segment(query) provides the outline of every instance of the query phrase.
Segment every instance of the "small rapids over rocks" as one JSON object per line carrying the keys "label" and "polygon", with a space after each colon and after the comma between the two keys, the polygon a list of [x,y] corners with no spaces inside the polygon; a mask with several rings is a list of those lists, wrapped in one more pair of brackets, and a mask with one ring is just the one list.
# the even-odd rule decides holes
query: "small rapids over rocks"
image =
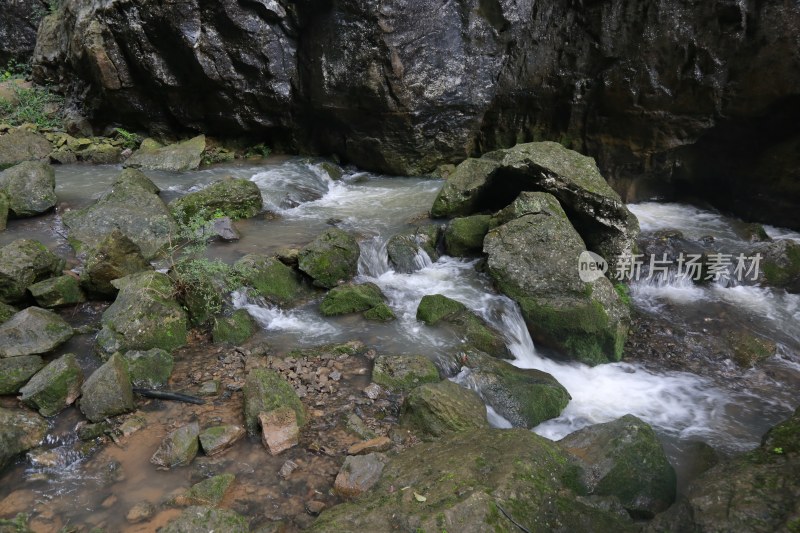
{"label": "small rapids over rocks", "polygon": [[[167,201],[200,188],[225,175],[249,179],[260,188],[268,215],[236,222],[242,238],[237,242],[212,244],[207,255],[231,263],[250,253],[272,255],[287,248],[300,248],[332,225],[357,235],[361,251],[355,283],[372,282],[380,288],[397,319],[388,323],[368,321],[356,314],[324,318],[319,310],[319,299],[285,310],[241,290],[231,295],[234,308],[246,310],[263,329],[269,345],[283,350],[358,340],[382,354],[422,354],[434,360],[458,384],[476,388],[468,369],[456,368],[449,356],[463,345],[463,340],[443,329],[426,326],[415,317],[422,297],[436,293],[461,302],[502,334],[516,367],[547,372],[565,387],[572,399],[560,416],[532,428],[538,434],[555,441],[585,426],[611,421],[630,413],[653,425],[680,477],[692,444],[701,440],[725,455],[755,448],[765,430],[784,418],[797,406],[800,381],[800,296],[778,289],[728,282],[697,284],[673,273],[631,282],[629,289],[636,320],[623,362],[593,366],[560,360],[547,349],[534,345],[517,304],[495,290],[480,261],[442,256],[434,260],[421,249],[413,259],[413,273],[396,272],[388,259],[387,239],[417,224],[429,221],[427,212],[443,183],[438,180],[387,177],[347,170],[340,180],[332,180],[318,161],[298,158],[276,158],[264,165],[225,165],[187,174],[149,173]],[[45,446],[51,453],[37,464],[35,457],[4,479],[0,501],[15,489],[34,497],[55,498],[73,494],[89,513],[110,503],[87,497],[84,493],[104,490],[109,473],[98,467],[84,470],[84,457],[69,430],[78,420],[73,407],[56,418],[57,436]],[[713,212],[681,204],[642,203],[629,206],[642,225],[641,245],[648,246],[662,230],[680,232],[692,251],[738,253],[749,249],[750,243],[737,232],[737,222]],[[81,208],[112,184],[117,167],[57,167],[58,213],[35,219],[13,221],[0,237],[0,246],[23,236],[37,239],[66,256],[71,255],[59,217],[65,208]],[[722,355],[727,334],[743,327],[775,342],[777,354],[753,367],[740,367]],[[128,505],[152,493],[167,495],[185,482],[185,474],[170,472],[150,479],[136,473],[120,486],[135,491],[134,497],[114,493]],[[278,500],[280,490],[259,477],[256,455],[241,446],[233,449],[229,462],[248,466],[253,487],[250,496]],[[161,427],[144,430],[142,438],[149,447],[126,459],[124,452],[111,448],[101,453],[108,464],[147,462],[162,433]],[[486,418],[493,427],[506,428],[512,425],[488,405]],[[800,234],[766,226],[770,238],[800,240]],[[179,419],[179,407],[169,406],[163,414],[166,422]],[[74,339],[67,347],[73,351],[90,349]],[[269,457],[270,468],[284,461]],[[201,467],[218,471],[216,462]],[[355,384],[366,380],[355,371]],[[198,416],[209,410],[191,407]]]}

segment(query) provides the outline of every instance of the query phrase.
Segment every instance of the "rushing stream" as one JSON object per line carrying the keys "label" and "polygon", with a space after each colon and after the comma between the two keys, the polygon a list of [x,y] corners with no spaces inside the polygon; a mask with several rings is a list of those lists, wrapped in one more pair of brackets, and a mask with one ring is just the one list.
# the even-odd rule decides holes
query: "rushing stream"
{"label": "rushing stream", "polygon": [[[573,399],[561,416],[533,429],[547,438],[558,439],[583,426],[633,414],[655,426],[680,474],[687,444],[703,440],[725,454],[754,447],[766,429],[787,416],[800,403],[800,296],[755,286],[696,285],[681,279],[637,281],[630,287],[634,304],[640,315],[657,317],[697,336],[724,335],[725,327],[743,324],[778,343],[778,354],[752,370],[694,373],[661,367],[655,362],[630,361],[593,367],[551,359],[534,345],[515,303],[494,291],[490,279],[475,268],[477,262],[444,256],[434,263],[423,252],[417,259],[419,270],[410,274],[396,273],[388,263],[385,247],[388,238],[412,224],[427,221],[426,213],[442,184],[439,180],[383,177],[353,171],[340,181],[332,182],[315,162],[291,157],[258,166],[244,164],[223,166],[186,174],[149,173],[167,200],[196,189],[226,174],[251,179],[260,186],[270,215],[236,223],[243,237],[239,242],[213,245],[208,254],[231,262],[248,253],[272,254],[282,248],[303,246],[331,223],[357,234],[362,247],[358,281],[371,281],[381,287],[398,319],[386,324],[367,321],[356,315],[324,319],[317,311],[318,301],[293,310],[280,310],[234,292],[233,305],[245,308],[263,327],[272,346],[312,345],[358,339],[382,353],[421,353],[437,360],[461,342],[415,320],[416,309],[423,295],[438,293],[461,301],[504,333],[516,366],[549,372],[566,387]],[[629,206],[639,219],[645,236],[661,229],[680,230],[689,241],[714,236],[714,246],[738,251],[747,244],[735,232],[735,222],[715,213],[685,205],[646,203]],[[59,210],[82,207],[106,189],[119,171],[114,167],[56,166]],[[63,469],[48,473],[46,482],[34,477],[41,472],[27,465],[5,474],[0,491],[0,501],[17,487],[36,482],[34,493],[53,495],[53,486],[67,494],[91,490],[92,483],[81,475],[80,461],[63,460]],[[67,256],[70,252],[56,214],[34,219],[12,221],[0,238],[0,245],[21,237],[36,238]],[[78,415],[71,408],[53,423],[60,437],[67,440]],[[83,350],[82,362],[90,366],[89,339],[76,340],[66,348],[70,351]],[[772,238],[800,239],[798,233],[767,227]],[[164,477],[139,477],[136,484],[164,483]],[[491,424],[504,427],[508,423],[489,409]],[[453,378],[469,385],[467,372]]]}

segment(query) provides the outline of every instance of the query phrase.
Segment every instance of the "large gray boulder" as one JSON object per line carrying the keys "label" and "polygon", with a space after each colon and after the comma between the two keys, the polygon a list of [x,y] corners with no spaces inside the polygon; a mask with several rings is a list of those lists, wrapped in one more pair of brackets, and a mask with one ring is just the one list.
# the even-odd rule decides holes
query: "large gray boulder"
{"label": "large gray boulder", "polygon": [[111,189],[93,204],[86,208],[64,213],[63,220],[68,229],[71,243],[78,248],[99,246],[108,234],[117,229],[138,246],[146,259],[150,259],[157,255],[170,241],[170,237],[177,234],[177,225],[168,208],[161,199],[150,187],[143,185],[149,182],[144,176],[139,176],[129,171],[121,175],[121,179],[116,182]]}
{"label": "large gray boulder", "polygon": [[424,438],[431,438],[440,437],[449,433],[489,427],[486,414],[486,408],[480,397],[473,391],[448,380],[434,383],[427,383],[414,388],[406,397],[401,418],[401,424],[415,430]]}
{"label": "large gray boulder", "polygon": [[53,149],[51,143],[42,136],[22,128],[14,129],[3,135],[0,135],[0,169],[4,169],[26,161],[44,161]]}
{"label": "large gray boulder", "polygon": [[185,223],[189,222],[193,217],[200,217],[206,219],[221,215],[236,219],[250,218],[259,213],[264,205],[261,192],[255,182],[240,178],[227,177],[211,184],[199,191],[192,192],[171,202],[169,206],[176,220]]}
{"label": "large gray boulder", "polygon": [[66,262],[48,250],[44,245],[37,241],[25,239],[20,239],[0,248],[0,301],[7,303],[15,303],[25,299],[27,287],[35,283],[61,274]]}
{"label": "large gray boulder", "polygon": [[608,184],[599,171],[594,160],[552,142],[518,144],[512,148],[485,154],[479,161],[468,160],[460,164],[450,176],[434,202],[431,212],[433,216],[464,216],[486,210],[497,210],[512,202],[521,191],[537,191],[549,193],[556,197],[575,225],[589,249],[601,255],[613,264],[617,256],[632,253],[634,242],[639,230],[638,221],[618,195]]}
{"label": "large gray boulder", "polygon": [[10,320],[0,325],[0,358],[44,354],[53,350],[71,338],[73,334],[73,328],[55,313],[36,307],[29,307],[14,315]]}
{"label": "large gray boulder", "polygon": [[114,286],[120,289],[115,301],[103,314],[101,320],[102,328],[97,337],[97,345],[101,354],[107,356],[119,351],[161,349],[169,352],[186,344],[188,318],[186,312],[174,298],[174,289],[172,281],[164,274],[152,271],[146,271],[114,281]]}
{"label": "large gray boulder", "polygon": [[488,271],[500,290],[518,303],[533,339],[555,348],[567,357],[591,364],[620,360],[629,328],[630,312],[608,279],[602,276],[593,281],[583,282],[578,273],[579,255],[587,249],[556,198],[548,193],[534,192],[522,192],[514,202],[494,217],[499,226],[489,232],[484,241],[484,251],[487,255]]}
{"label": "large gray boulder", "polygon": [[80,408],[84,415],[92,422],[100,422],[107,418],[133,411],[135,406],[130,378],[125,362],[120,355],[114,354],[111,358],[91,374],[82,385],[81,392]]}
{"label": "large gray boulder", "polygon": [[441,226],[431,224],[422,226],[394,235],[388,240],[386,245],[388,258],[396,271],[403,273],[410,273],[420,269],[424,265],[420,257],[422,251],[434,262],[440,257],[436,248],[442,232]]}
{"label": "large gray boulder", "polygon": [[[554,443],[527,430],[478,429],[450,434],[432,442],[419,444],[392,456],[372,490],[354,502],[337,505],[323,512],[310,529],[313,533],[351,531],[385,531],[392,528],[401,531],[456,531],[462,533],[480,533],[488,531],[533,531],[619,533],[638,530],[627,516],[613,511],[615,503],[609,498],[588,499],[582,496],[585,490],[578,476],[581,469],[574,459]],[[397,488],[411,487],[402,491]]]}
{"label": "large gray boulder", "polygon": [[332,228],[325,231],[300,251],[298,259],[298,268],[313,279],[314,285],[324,288],[333,288],[341,282],[350,280],[356,275],[360,250],[358,243],[353,236],[346,232],[337,228]]}
{"label": "large gray boulder", "polygon": [[74,354],[66,354],[51,362],[34,376],[25,386],[20,389],[20,400],[27,405],[38,410],[41,415],[47,417],[55,415],[71,404],[79,397],[84,376]]}
{"label": "large gray boulder", "polygon": [[264,298],[271,303],[285,307],[293,307],[303,300],[309,293],[302,283],[298,272],[273,257],[255,254],[248,254],[237,261],[234,267],[242,276],[244,284],[254,289],[258,295]]}
{"label": "large gray boulder", "polygon": [[161,147],[153,148],[145,146],[136,151],[124,163],[125,167],[167,171],[180,171],[195,170],[200,166],[202,154],[206,147],[205,136],[201,135],[191,139]]}
{"label": "large gray boulder", "polygon": [[515,427],[532,428],[549,419],[558,417],[572,398],[565,388],[550,374],[534,369],[520,369],[507,362],[475,350],[468,350],[458,354],[455,359],[455,366],[469,369],[462,378],[464,382],[477,390],[483,400]]}
{"label": "large gray boulder", "polygon": [[9,200],[9,210],[17,217],[27,217],[37,215],[45,212],[56,206],[57,198],[55,192],[55,173],[51,166],[47,163],[35,161],[27,161],[0,172],[0,191],[4,192]]}
{"label": "large gray boulder", "polygon": [[19,454],[37,446],[46,434],[48,427],[47,422],[41,417],[31,412],[15,409],[8,409],[0,407],[0,471]]}
{"label": "large gray boulder", "polygon": [[112,281],[152,268],[149,262],[144,258],[139,247],[118,229],[114,229],[95,247],[88,252],[80,278],[80,286],[92,296],[104,298],[113,297],[117,294],[118,289],[112,285]]}
{"label": "large gray boulder", "polygon": [[655,433],[649,425],[631,414],[611,422],[589,426],[569,435],[558,442],[565,450],[579,458],[585,464],[581,479],[591,495],[616,496],[625,509],[633,516],[639,518],[652,518],[655,514],[665,510],[674,502],[676,493],[676,472],[669,462]]}
{"label": "large gray boulder", "polygon": [[0,395],[14,394],[18,392],[21,387],[25,385],[32,376],[46,365],[40,356],[18,356],[20,357],[0,358]]}

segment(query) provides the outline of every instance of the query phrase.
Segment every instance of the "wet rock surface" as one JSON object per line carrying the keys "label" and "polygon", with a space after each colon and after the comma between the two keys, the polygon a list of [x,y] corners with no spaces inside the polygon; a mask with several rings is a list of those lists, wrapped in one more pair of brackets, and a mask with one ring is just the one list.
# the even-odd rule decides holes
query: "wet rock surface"
{"label": "wet rock surface", "polygon": [[48,353],[64,343],[73,336],[73,328],[58,315],[52,312],[36,307],[29,307],[19,312],[0,326],[0,357],[13,357]]}

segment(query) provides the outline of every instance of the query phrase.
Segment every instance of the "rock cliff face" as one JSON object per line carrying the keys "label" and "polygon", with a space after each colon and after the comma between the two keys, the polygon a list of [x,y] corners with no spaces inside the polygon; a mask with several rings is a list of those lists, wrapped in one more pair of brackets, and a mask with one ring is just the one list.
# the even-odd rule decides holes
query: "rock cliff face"
{"label": "rock cliff face", "polygon": [[113,123],[156,130],[194,130],[223,136],[251,134],[271,143],[324,154],[336,154],[363,167],[402,175],[431,171],[438,164],[527,141],[553,139],[595,157],[602,171],[626,200],[696,194],[747,217],[797,227],[800,221],[793,206],[800,200],[800,136],[795,126],[800,118],[800,5],[791,1],[567,0],[552,2],[497,0],[330,0],[290,2],[286,0],[107,0],[92,3],[65,0],[61,12],[46,19],[40,28],[35,61],[36,79],[61,82],[84,101],[96,126]]}
{"label": "rock cliff face", "polygon": [[30,59],[36,42],[37,28],[41,19],[49,11],[48,3],[43,0],[0,0],[0,48],[0,75],[3,68],[12,60],[19,63],[25,63]]}

